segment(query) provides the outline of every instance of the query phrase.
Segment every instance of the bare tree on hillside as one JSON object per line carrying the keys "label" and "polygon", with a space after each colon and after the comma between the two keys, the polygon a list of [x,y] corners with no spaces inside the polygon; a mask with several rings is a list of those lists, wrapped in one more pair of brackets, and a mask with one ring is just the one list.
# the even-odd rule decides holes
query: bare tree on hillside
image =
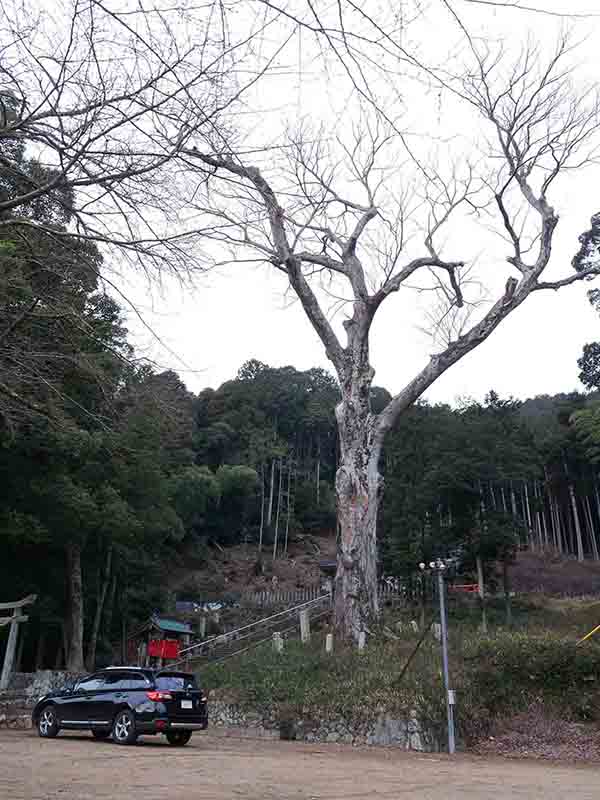
{"label": "bare tree on hillside", "polygon": [[[598,129],[598,103],[594,95],[575,96],[569,78],[567,41],[561,41],[554,55],[544,64],[531,48],[509,68],[500,51],[482,50],[470,42],[474,62],[461,81],[444,76],[439,80],[454,99],[466,105],[465,125],[474,124],[468,114],[474,111],[489,139],[485,164],[464,162],[446,170],[396,145],[407,145],[397,129],[367,116],[351,142],[343,138],[343,158],[320,136],[297,135],[283,150],[286,158],[252,159],[219,148],[186,154],[210,189],[209,202],[197,200],[196,208],[212,219],[213,228],[205,231],[225,248],[224,259],[267,262],[284,276],[322,343],[338,377],[342,398],[336,410],[340,443],[340,459],[336,483],[340,535],[336,589],[336,626],[347,636],[355,637],[380,616],[377,587],[377,519],[384,485],[379,468],[384,438],[401,414],[448,369],[480,344],[534,292],[557,288],[598,275],[600,268],[593,265],[554,281],[544,279],[558,219],[549,197],[556,180],[564,171],[583,168],[589,162],[593,138]],[[402,299],[411,288],[433,293],[440,317],[455,317],[445,331],[450,338],[379,414],[372,413],[369,393],[374,374],[369,352],[371,327],[379,309],[399,293]],[[456,235],[450,248],[459,255],[444,256],[442,234],[452,235],[471,213],[488,225],[492,219],[505,240],[500,255],[495,247],[485,254],[504,275],[501,291],[496,276],[483,275],[496,299],[483,311],[471,302],[467,259],[459,254],[464,244]],[[339,337],[329,311],[346,307],[345,342]],[[389,342],[400,353],[410,342]],[[422,232],[421,253],[414,247],[418,230]]]}

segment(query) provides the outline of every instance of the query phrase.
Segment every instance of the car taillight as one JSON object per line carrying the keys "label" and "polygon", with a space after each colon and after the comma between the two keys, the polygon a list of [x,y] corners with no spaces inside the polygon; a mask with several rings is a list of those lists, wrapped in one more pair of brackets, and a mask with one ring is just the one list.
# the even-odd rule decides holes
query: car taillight
{"label": "car taillight", "polygon": [[149,700],[153,702],[159,702],[172,699],[171,693],[162,691],[150,691],[145,693]]}

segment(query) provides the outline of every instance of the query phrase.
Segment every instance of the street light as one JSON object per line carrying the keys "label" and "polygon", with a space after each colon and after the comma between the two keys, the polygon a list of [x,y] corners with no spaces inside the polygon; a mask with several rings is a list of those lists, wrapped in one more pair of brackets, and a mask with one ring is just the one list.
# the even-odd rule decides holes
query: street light
{"label": "street light", "polygon": [[436,557],[435,561],[431,561],[427,567],[423,561],[419,565],[421,572],[430,571],[437,576],[440,613],[442,656],[444,686],[446,695],[448,734],[448,750],[450,754],[455,754],[455,729],[454,716],[455,692],[449,686],[448,643],[448,629],[445,596],[445,582],[444,575],[447,565],[442,559]]}

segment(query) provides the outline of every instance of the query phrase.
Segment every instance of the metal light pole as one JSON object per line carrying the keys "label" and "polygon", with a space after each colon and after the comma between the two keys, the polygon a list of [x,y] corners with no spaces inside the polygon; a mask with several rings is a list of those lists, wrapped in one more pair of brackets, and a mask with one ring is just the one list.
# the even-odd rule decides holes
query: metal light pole
{"label": "metal light pole", "polygon": [[[444,573],[446,569],[446,563],[439,558],[429,563],[429,568],[437,577],[440,612],[442,658],[444,687],[446,696],[448,736],[448,754],[455,754],[455,727],[454,716],[455,694],[454,690],[450,689],[449,682],[448,637],[448,627],[445,597],[445,584]],[[426,570],[426,565],[422,562],[419,566],[422,571]]]}

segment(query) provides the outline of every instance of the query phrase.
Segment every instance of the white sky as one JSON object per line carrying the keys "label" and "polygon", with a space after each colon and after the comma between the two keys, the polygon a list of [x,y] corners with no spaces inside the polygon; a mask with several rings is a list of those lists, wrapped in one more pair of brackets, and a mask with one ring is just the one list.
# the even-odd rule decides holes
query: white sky
{"label": "white sky", "polygon": [[[273,366],[291,364],[299,369],[321,366],[329,368],[323,348],[297,302],[285,295],[285,281],[269,268],[237,264],[199,278],[193,292],[166,280],[161,290],[131,279],[123,289],[164,344],[160,345],[133,316],[128,321],[139,351],[152,356],[161,367],[175,369],[193,392],[232,378],[243,361],[254,357]],[[520,397],[579,389],[577,359],[585,342],[600,339],[600,321],[586,300],[587,285],[576,285],[558,292],[535,292],[487,341],[443,375],[425,396],[432,401],[452,402],[463,396],[482,397],[490,389]],[[434,346],[418,327],[423,323],[418,300],[413,296],[402,304],[391,297],[378,313],[372,334],[371,356],[376,372],[375,383],[395,392],[401,389],[425,364]],[[569,275],[571,259],[578,247],[577,236],[589,227],[589,216],[600,210],[599,167],[593,167],[568,177],[550,199],[560,214],[549,277]],[[266,111],[253,136],[259,141],[261,130],[268,139],[273,129],[307,115],[324,120],[330,93],[317,90],[307,77],[301,96],[296,93],[297,78],[293,75],[270,86],[267,107],[264,84],[260,86]],[[491,31],[510,42],[517,27],[521,36],[528,31],[549,51],[557,35],[557,20],[508,9],[491,10],[458,2],[454,5],[473,29]],[[580,51],[582,77],[590,77],[597,68],[597,54],[600,48],[600,19],[588,19],[574,26],[577,37],[587,37]],[[428,47],[444,47],[457,39],[456,27],[442,20],[433,33],[429,30]],[[593,11],[595,5],[587,0],[543,0],[546,10]],[[471,254],[491,244],[483,233],[469,245]],[[456,239],[448,256],[462,258]],[[501,262],[510,251],[497,240]],[[509,271],[497,277],[502,286]]]}

